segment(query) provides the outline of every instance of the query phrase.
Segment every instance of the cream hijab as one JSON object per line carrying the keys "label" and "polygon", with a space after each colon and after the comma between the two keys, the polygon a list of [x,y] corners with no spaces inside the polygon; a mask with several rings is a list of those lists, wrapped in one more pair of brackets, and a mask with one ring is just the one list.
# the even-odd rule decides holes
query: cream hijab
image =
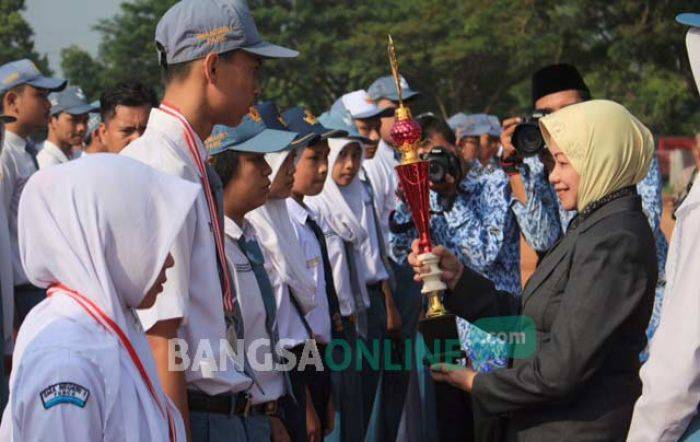
{"label": "cream hijab", "polygon": [[[97,304],[129,337],[160,396],[160,403],[174,410],[160,387],[153,359],[145,335],[138,326],[131,310],[140,304],[160,273],[167,256],[189,213],[199,192],[199,186],[178,178],[161,173],[141,163],[123,156],[108,154],[93,154],[65,164],[41,170],[33,175],[26,184],[19,206],[18,237],[21,260],[28,278],[35,286],[44,287],[59,282],[77,291]],[[77,303],[66,296],[57,294],[43,301],[31,311],[19,331],[14,356],[11,386],[25,350],[46,327],[58,320],[71,320],[92,325],[93,321]],[[118,378],[132,377],[138,396],[126,407],[118,403],[102,404],[106,413],[116,407],[142,421],[155,440],[167,440],[167,423],[126,351],[120,347]],[[12,424],[6,413],[13,407],[7,406],[2,427]],[[176,409],[174,418],[179,428],[183,424]]]}
{"label": "cream hijab", "polygon": [[[307,313],[315,307],[316,284],[305,265],[306,261],[303,251],[293,229],[285,200],[281,199],[270,199],[262,206],[246,215],[246,219],[253,225],[258,239],[273,267],[284,283],[290,287],[302,310]],[[273,182],[284,162],[294,150],[289,150],[282,152],[268,153],[264,157],[273,171],[269,179]]]}
{"label": "cream hijab", "polygon": [[652,134],[645,126],[620,104],[606,100],[593,100],[566,107],[542,118],[540,124],[545,142],[549,144],[553,140],[566,155],[574,168],[580,175],[577,209],[580,212],[593,202],[615,191],[625,187],[635,185],[646,176],[654,153],[654,143]]}

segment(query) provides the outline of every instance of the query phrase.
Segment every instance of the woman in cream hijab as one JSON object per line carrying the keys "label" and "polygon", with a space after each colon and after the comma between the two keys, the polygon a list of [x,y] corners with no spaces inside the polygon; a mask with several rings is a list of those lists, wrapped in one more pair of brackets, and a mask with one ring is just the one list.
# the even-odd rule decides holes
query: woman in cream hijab
{"label": "woman in cream hijab", "polygon": [[131,159],[109,154],[95,154],[67,164],[37,172],[27,183],[19,207],[19,244],[22,263],[32,285],[49,288],[49,296],[29,313],[18,333],[10,382],[10,400],[0,426],[0,439],[4,441],[50,440],[55,441],[88,441],[111,440],[138,441],[185,441],[182,417],[161,389],[148,343],[133,311],[153,304],[165,280],[165,270],[173,264],[169,251],[196,198],[198,186],[164,174]]}
{"label": "woman in cream hijab", "polygon": [[[514,357],[509,368],[478,374],[471,369],[441,364],[433,367],[433,378],[450,383],[469,392],[478,408],[490,415],[508,415],[507,428],[508,440],[545,442],[549,441],[624,440],[629,426],[634,403],[641,391],[638,354],[646,344],[645,330],[652,310],[657,274],[654,239],[634,186],[645,176],[653,154],[653,139],[648,129],[619,104],[604,100],[594,100],[567,107],[539,120],[542,132],[556,163],[550,178],[563,206],[580,212],[563,239],[544,257],[518,299],[496,290],[491,282],[461,265],[455,257],[440,246],[433,251],[440,256],[443,276],[452,291],[445,296],[446,309],[472,322],[490,316],[491,331],[513,336]],[[506,319],[500,329],[493,317],[520,315],[520,329],[514,333]],[[413,253],[409,258],[418,275],[425,271]]]}

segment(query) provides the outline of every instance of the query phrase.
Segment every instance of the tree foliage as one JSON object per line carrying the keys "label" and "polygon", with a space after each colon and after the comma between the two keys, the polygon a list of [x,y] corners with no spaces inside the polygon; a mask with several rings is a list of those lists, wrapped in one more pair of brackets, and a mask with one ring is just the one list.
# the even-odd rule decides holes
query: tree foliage
{"label": "tree foliage", "polygon": [[35,62],[40,69],[46,73],[50,73],[46,56],[41,56],[35,51],[33,37],[34,34],[30,26],[21,14],[25,7],[25,0],[0,0],[0,65],[19,59],[28,58]]}
{"label": "tree foliage", "polygon": [[[387,74],[386,39],[390,32],[397,43],[402,73],[424,95],[417,107],[447,116],[457,111],[494,113],[502,117],[524,113],[531,107],[530,76],[538,67],[557,62],[574,63],[584,75],[595,97],[608,98],[621,102],[659,134],[692,134],[700,124],[698,97],[689,67],[684,41],[686,28],[673,21],[677,13],[693,9],[693,0],[438,0],[249,0],[261,33],[268,40],[298,49],[302,55],[295,60],[265,61],[264,97],[277,100],[281,108],[302,103],[319,113],[328,108],[341,93],[367,87],[376,77]],[[156,22],[175,0],[136,0],[122,5],[120,14],[97,25],[102,38],[97,62],[73,49],[64,51],[63,67],[69,79],[93,92],[116,81],[136,77],[153,85],[160,85],[153,41]]]}

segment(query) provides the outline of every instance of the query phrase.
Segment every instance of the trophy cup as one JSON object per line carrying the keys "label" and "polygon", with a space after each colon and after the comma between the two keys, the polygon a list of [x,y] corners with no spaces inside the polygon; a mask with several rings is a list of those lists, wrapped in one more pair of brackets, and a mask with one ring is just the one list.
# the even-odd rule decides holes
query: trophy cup
{"label": "trophy cup", "polygon": [[448,288],[441,279],[441,271],[438,266],[439,258],[431,252],[432,248],[430,236],[429,161],[421,161],[417,150],[422,131],[418,122],[413,119],[409,108],[404,105],[397,57],[393,39],[389,36],[388,52],[393,78],[398,92],[399,104],[395,112],[396,120],[391,129],[391,136],[396,148],[401,154],[400,164],[395,167],[408,205],[419,236],[419,260],[431,270],[422,276],[423,283],[421,292],[428,297],[428,307],[424,319],[420,320],[418,327],[428,348],[433,351],[433,362],[451,362],[465,356],[461,350],[455,315],[447,312],[441,300],[441,294]]}

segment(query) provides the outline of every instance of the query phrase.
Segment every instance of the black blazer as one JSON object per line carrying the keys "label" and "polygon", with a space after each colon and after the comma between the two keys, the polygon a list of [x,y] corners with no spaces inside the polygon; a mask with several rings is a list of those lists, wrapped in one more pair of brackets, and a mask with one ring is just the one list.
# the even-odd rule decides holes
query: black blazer
{"label": "black blazer", "polygon": [[653,234],[642,211],[640,197],[635,193],[629,193],[604,204],[584,218],[561,239],[544,258],[528,282],[520,299],[496,290],[490,281],[472,271],[466,270],[453,292],[446,295],[445,303],[448,310],[472,322],[480,318],[519,314],[530,317],[536,325],[537,345],[534,355],[526,359],[513,360],[512,367],[476,375],[472,394],[476,405],[489,414],[508,416],[508,440],[541,442],[552,441],[624,441],[629,426],[634,404],[641,391],[639,354],[646,344],[645,330],[651,315],[658,272]]}

